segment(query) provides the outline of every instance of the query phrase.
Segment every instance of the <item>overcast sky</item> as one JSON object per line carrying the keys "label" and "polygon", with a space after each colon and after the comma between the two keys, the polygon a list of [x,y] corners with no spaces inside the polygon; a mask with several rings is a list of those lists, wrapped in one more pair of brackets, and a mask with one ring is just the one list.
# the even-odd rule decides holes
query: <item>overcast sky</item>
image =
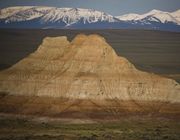
{"label": "overcast sky", "polygon": [[180,9],[180,0],[0,0],[0,8],[3,8],[11,6],[46,6],[63,7],[67,7],[84,8],[88,8],[95,9],[97,10],[106,12],[115,16],[130,13],[139,13],[139,14],[147,12],[153,9],[155,9],[172,12],[177,10]]}

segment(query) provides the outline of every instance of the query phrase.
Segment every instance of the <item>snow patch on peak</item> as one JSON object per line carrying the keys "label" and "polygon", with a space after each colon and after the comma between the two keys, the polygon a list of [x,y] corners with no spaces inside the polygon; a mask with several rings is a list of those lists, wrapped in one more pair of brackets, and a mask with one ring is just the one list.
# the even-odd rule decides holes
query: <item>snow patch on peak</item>
{"label": "snow patch on peak", "polygon": [[70,25],[76,23],[81,20],[82,21],[85,23],[92,23],[100,21],[114,22],[116,19],[111,15],[107,14],[103,12],[97,11],[93,9],[73,8],[59,8],[53,7],[33,6],[23,6],[21,7],[13,7],[7,8],[0,10],[0,19],[5,19],[5,23],[6,23],[31,20],[35,19],[40,18],[41,23],[53,23],[58,22],[56,23],[63,22],[67,25]]}
{"label": "snow patch on peak", "polygon": [[14,7],[10,7],[6,8],[0,10],[0,19],[4,19],[9,17],[19,12],[20,11],[21,11],[33,8],[33,6],[18,6]]}
{"label": "snow patch on peak", "polygon": [[150,22],[157,22],[166,23],[170,22],[174,23],[178,25],[180,25],[180,10],[174,11],[176,12],[169,13],[171,12],[166,12],[154,9],[147,13],[141,15],[135,14],[131,13],[133,14],[128,14],[121,16],[118,17],[118,19],[126,21],[139,21],[144,23],[142,24],[150,24]]}
{"label": "snow patch on peak", "polygon": [[160,10],[154,9],[152,10],[146,14],[152,15],[150,14],[155,14],[165,12]]}
{"label": "snow patch on peak", "polygon": [[110,15],[103,12],[98,11],[91,9],[74,8],[58,8],[56,9],[51,11],[46,15],[42,18],[45,22],[57,22],[62,20],[63,21],[68,25],[74,24],[75,23],[81,20],[83,20],[84,23],[91,23],[99,21],[105,21],[112,22],[114,21],[114,17]]}
{"label": "snow patch on peak", "polygon": [[128,14],[121,16],[117,16],[118,19],[125,21],[130,21],[134,19],[139,17],[139,14],[137,14],[131,13],[133,14]]}
{"label": "snow patch on peak", "polygon": [[178,21],[178,25],[180,25],[180,9],[176,11],[171,13],[172,16]]}

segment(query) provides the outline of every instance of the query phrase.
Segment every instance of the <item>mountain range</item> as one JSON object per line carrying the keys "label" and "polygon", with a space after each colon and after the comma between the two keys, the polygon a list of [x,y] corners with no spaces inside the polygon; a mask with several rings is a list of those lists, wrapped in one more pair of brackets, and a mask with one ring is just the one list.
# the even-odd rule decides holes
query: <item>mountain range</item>
{"label": "mountain range", "polygon": [[120,16],[113,16],[107,13],[91,9],[73,8],[58,8],[54,7],[36,6],[18,6],[16,7],[11,7],[5,8],[0,10],[0,28],[36,28],[47,29],[51,28],[72,29],[128,29],[151,29],[160,30],[175,31],[180,32],[180,10],[171,13],[157,10],[153,10],[147,13],[141,15],[132,13]]}

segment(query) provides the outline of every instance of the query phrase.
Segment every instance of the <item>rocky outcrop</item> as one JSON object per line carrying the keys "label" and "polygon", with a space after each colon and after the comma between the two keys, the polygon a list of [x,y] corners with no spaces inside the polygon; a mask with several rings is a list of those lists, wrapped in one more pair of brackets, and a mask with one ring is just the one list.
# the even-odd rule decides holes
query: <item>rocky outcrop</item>
{"label": "rocky outcrop", "polygon": [[180,102],[180,85],[173,80],[169,79],[153,74],[137,70],[127,59],[116,55],[115,51],[109,45],[104,38],[98,35],[91,35],[87,36],[82,34],[76,36],[70,43],[65,36],[59,37],[49,37],[45,38],[37,50],[10,68],[1,72],[0,75],[0,91],[8,93],[11,95],[17,95],[46,97],[59,97],[71,99],[98,100],[112,100],[116,99],[126,101],[126,100],[141,101],[159,101],[175,103]]}

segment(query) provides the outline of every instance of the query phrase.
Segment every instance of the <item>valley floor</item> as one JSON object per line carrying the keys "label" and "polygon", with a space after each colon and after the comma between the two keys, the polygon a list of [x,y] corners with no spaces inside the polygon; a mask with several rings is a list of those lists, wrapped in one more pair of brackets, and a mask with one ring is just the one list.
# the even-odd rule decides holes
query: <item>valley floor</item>
{"label": "valley floor", "polygon": [[180,140],[180,123],[177,121],[168,119],[160,118],[143,117],[143,118],[138,117],[130,118],[123,118],[117,122],[112,122],[90,123],[83,123],[69,124],[56,121],[48,122],[29,120],[24,118],[14,117],[9,117],[0,115],[0,140],[65,140],[105,140],[162,140]]}

